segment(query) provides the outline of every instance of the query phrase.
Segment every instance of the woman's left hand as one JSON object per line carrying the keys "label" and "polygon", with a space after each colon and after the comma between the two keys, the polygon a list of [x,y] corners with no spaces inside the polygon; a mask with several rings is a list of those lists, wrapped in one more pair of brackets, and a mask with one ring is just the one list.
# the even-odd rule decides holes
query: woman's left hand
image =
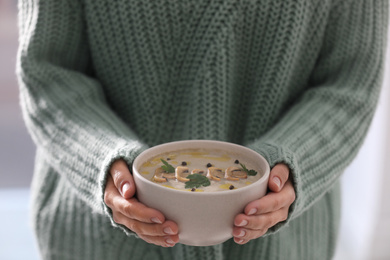
{"label": "woman's left hand", "polygon": [[290,176],[289,168],[284,164],[277,164],[272,168],[268,184],[269,191],[266,196],[262,197],[261,199],[250,202],[244,209],[245,214],[240,214],[235,217],[233,233],[234,241],[239,244],[244,244],[251,240],[263,236],[268,230],[270,228],[276,224],[287,219],[290,205],[295,201],[295,191]]}

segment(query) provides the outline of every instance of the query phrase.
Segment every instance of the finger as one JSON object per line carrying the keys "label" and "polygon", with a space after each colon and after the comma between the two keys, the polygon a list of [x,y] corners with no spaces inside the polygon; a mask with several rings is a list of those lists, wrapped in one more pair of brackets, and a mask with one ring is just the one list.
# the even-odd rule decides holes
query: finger
{"label": "finger", "polygon": [[121,196],[113,183],[111,176],[109,176],[106,186],[104,197],[104,201],[109,208],[113,211],[119,211],[124,215],[129,218],[135,219],[142,222],[149,223],[156,223],[160,224],[164,222],[165,218],[163,214],[157,210],[150,208],[146,207],[144,204],[140,203],[137,199],[133,198],[126,200]]}
{"label": "finger", "polygon": [[[270,193],[266,196],[258,200],[252,202],[247,205],[245,212],[248,215],[259,215],[276,211],[282,208],[288,207],[294,202],[295,198],[295,193],[293,187],[286,187],[282,192],[278,193]],[[256,212],[253,214],[248,214],[254,212],[254,208]]]}
{"label": "finger", "polygon": [[140,238],[149,243],[154,244],[159,246],[168,247],[173,247],[177,242],[178,244],[179,239],[178,235],[172,236],[155,237],[153,236],[139,235]]}
{"label": "finger", "polygon": [[244,228],[247,230],[251,229],[254,230],[266,230],[280,222],[287,220],[289,207],[285,207],[276,211],[264,214],[258,215],[248,216],[244,214],[240,214],[235,218],[234,225],[239,228]]}
{"label": "finger", "polygon": [[242,245],[248,243],[246,242],[250,242],[249,241],[242,238],[240,238],[234,237],[234,241],[238,244]]}
{"label": "finger", "polygon": [[160,224],[164,222],[165,218],[163,214],[159,211],[155,209],[147,207],[136,199],[132,198],[127,200],[119,196],[115,196],[112,202],[114,210],[115,209],[124,215],[128,218],[140,221],[146,223],[156,223]]}
{"label": "finger", "polygon": [[120,195],[117,189],[116,188],[111,176],[110,174],[107,178],[107,180],[104,195],[104,201],[106,205],[112,209],[113,205],[113,198],[118,195]]}
{"label": "finger", "polygon": [[269,189],[274,192],[279,192],[283,187],[289,176],[289,169],[287,165],[283,164],[277,164],[271,170],[269,179],[268,184]]}
{"label": "finger", "polygon": [[135,193],[136,190],[132,175],[131,174],[125,161],[121,160],[116,160],[112,165],[110,169],[110,173],[113,179],[115,185],[119,192],[123,197],[127,199],[133,197]]}
{"label": "finger", "polygon": [[[254,230],[239,228],[235,227],[233,231],[233,235],[236,242],[240,244],[242,244],[254,239],[258,238],[264,235],[268,230],[269,229]],[[245,241],[240,241],[240,240],[244,240]]]}
{"label": "finger", "polygon": [[245,214],[250,215],[258,215],[278,210],[285,207],[290,206],[294,201],[296,197],[294,188],[291,181],[288,180],[281,191],[277,193],[273,192],[268,193],[267,195],[257,200],[251,202],[246,206],[244,210]]}
{"label": "finger", "polygon": [[158,236],[177,235],[178,231],[178,227],[175,223],[171,221],[167,221],[163,224],[145,223],[134,219],[130,219],[126,217],[126,216],[119,212],[113,212],[113,218],[116,223],[123,225],[139,235],[152,236]]}
{"label": "finger", "polygon": [[[233,231],[234,241],[239,244],[244,244],[253,239],[256,239],[264,235],[268,230],[270,228],[274,226],[278,223],[286,219],[288,213],[288,209],[281,209],[279,211],[267,214],[266,218],[269,220],[263,218],[258,220],[258,222],[253,229],[250,228],[252,223],[254,223],[257,221],[249,221],[245,228],[239,227],[234,227]],[[259,225],[259,221],[260,223],[265,225]]]}

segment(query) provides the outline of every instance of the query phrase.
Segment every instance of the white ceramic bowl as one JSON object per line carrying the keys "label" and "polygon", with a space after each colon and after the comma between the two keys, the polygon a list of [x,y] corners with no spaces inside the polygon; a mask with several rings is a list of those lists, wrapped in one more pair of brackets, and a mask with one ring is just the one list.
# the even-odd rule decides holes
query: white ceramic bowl
{"label": "white ceramic bowl", "polygon": [[[167,143],[150,148],[141,153],[134,161],[133,166],[133,174],[137,190],[137,196],[140,201],[149,207],[154,208],[162,212],[167,219],[174,221],[178,224],[179,230],[179,242],[183,244],[195,246],[208,246],[221,243],[232,237],[233,224],[235,216],[243,211],[246,205],[250,202],[260,198],[266,194],[268,181],[270,170],[269,165],[263,157],[251,149],[236,144],[224,142],[207,140],[189,140]],[[211,149],[224,150],[237,155],[256,166],[255,169],[261,170],[264,174],[259,180],[247,186],[234,190],[215,192],[190,192],[182,190],[177,190],[164,187],[147,179],[140,174],[138,170],[142,164],[155,156],[163,153],[192,148]]]}

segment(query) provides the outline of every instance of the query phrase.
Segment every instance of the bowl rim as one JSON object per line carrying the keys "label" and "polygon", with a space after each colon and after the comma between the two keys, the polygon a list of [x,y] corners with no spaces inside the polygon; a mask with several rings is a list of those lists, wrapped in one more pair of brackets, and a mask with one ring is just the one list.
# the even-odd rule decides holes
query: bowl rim
{"label": "bowl rim", "polygon": [[[243,193],[254,188],[254,186],[258,186],[269,178],[270,172],[270,166],[266,159],[262,155],[251,149],[242,145],[237,144],[229,142],[213,140],[205,140],[186,140],[174,141],[160,144],[149,148],[145,150],[138,155],[133,162],[132,169],[132,176],[136,175],[138,179],[140,179],[145,183],[155,188],[169,192],[182,194],[183,195],[185,194],[191,196],[195,195],[196,196],[225,196],[228,194],[232,194]],[[139,161],[143,154],[152,150],[157,150],[164,146],[171,145],[189,143],[210,143],[228,145],[235,146],[254,154],[259,157],[260,160],[262,160],[266,167],[266,169],[263,176],[253,183],[244,187],[239,188],[234,190],[218,191],[189,192],[188,190],[183,190],[168,188],[147,179],[140,174],[136,168],[141,162]],[[217,147],[216,149],[221,149]]]}

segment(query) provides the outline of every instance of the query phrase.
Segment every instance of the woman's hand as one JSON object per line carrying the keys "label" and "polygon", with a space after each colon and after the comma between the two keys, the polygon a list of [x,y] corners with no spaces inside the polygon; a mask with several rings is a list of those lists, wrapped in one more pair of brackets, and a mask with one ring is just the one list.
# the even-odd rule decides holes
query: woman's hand
{"label": "woman's hand", "polygon": [[244,244],[253,239],[259,238],[265,234],[269,228],[282,221],[286,220],[287,218],[290,205],[295,201],[295,192],[289,173],[289,168],[284,164],[277,164],[271,171],[268,185],[270,192],[265,196],[258,200],[249,203],[244,210],[245,214],[240,214],[236,216],[234,223],[234,227],[233,231],[234,241],[239,244]]}
{"label": "woman's hand", "polygon": [[104,201],[108,207],[112,210],[114,222],[125,226],[137,234],[140,238],[149,243],[166,247],[173,247],[178,241],[178,226],[174,222],[167,220],[166,222],[164,215],[160,212],[154,209],[146,207],[145,205],[141,203],[134,197],[136,189],[134,181],[125,161],[121,160],[117,160],[113,164],[110,170],[110,174],[108,177],[104,197]]}

